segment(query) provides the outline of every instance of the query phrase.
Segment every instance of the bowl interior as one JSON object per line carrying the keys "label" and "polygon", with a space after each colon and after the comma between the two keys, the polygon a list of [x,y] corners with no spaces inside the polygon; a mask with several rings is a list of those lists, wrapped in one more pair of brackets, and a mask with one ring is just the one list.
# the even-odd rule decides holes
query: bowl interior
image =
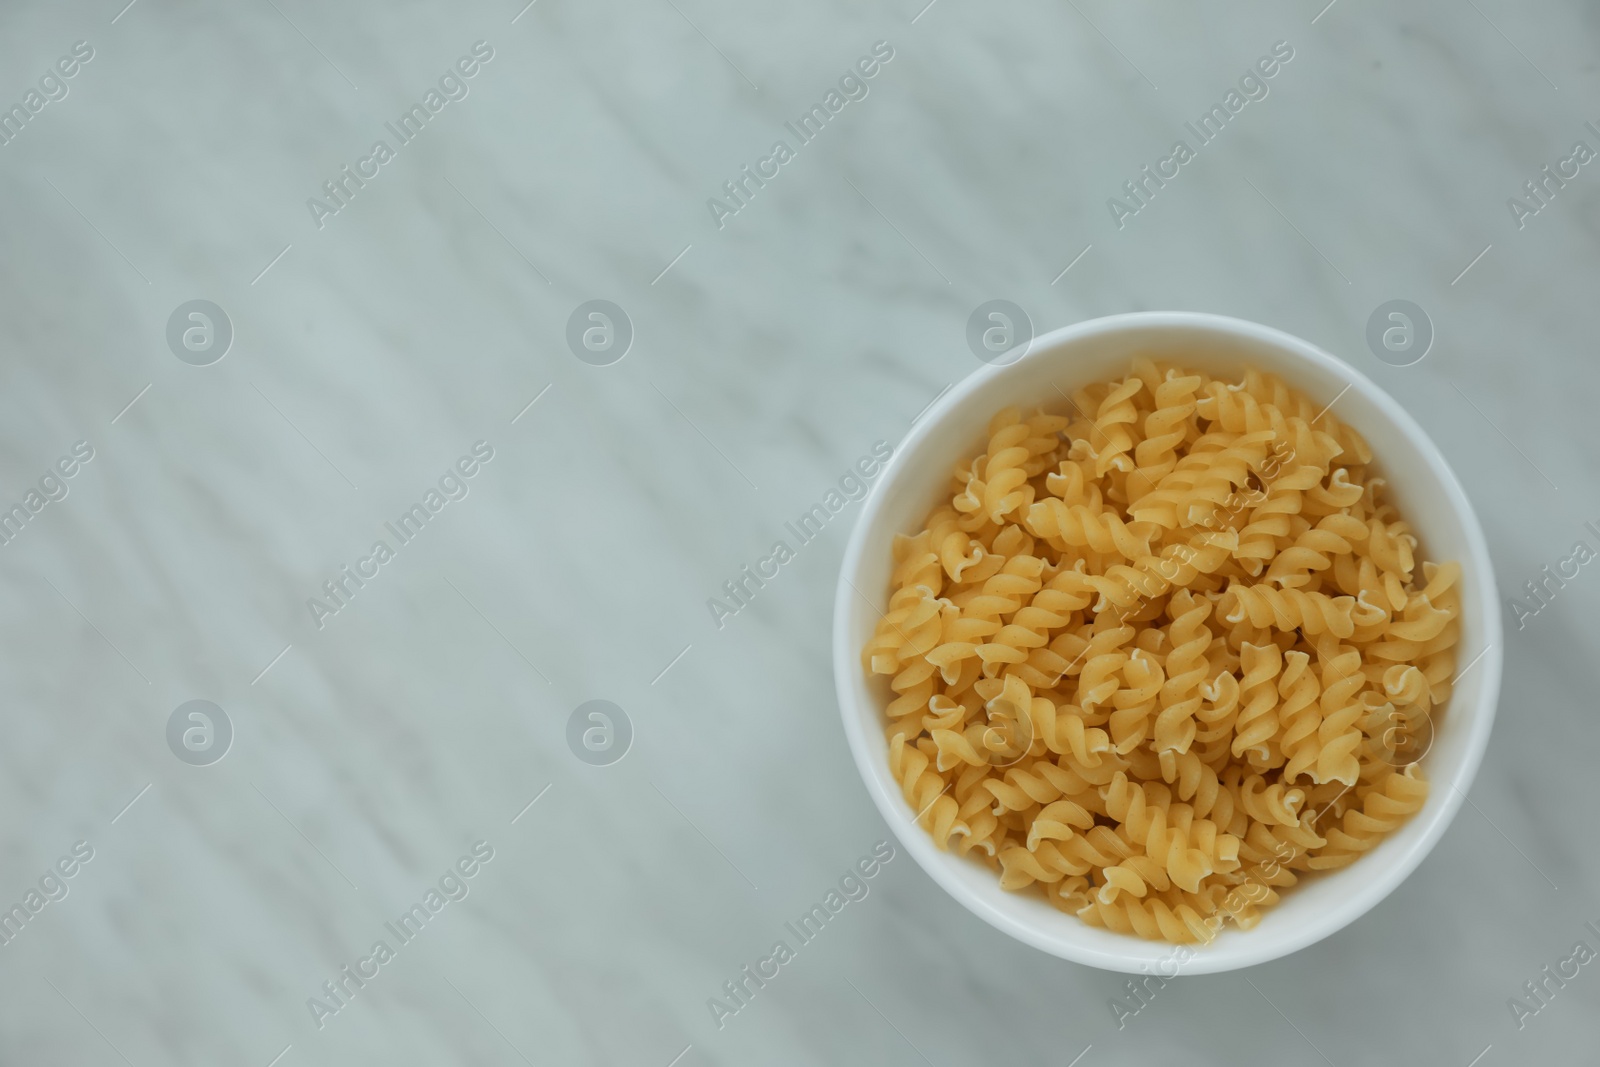
{"label": "bowl interior", "polygon": [[1171,965],[1174,947],[1089,926],[1033,894],[1003,891],[994,872],[977,861],[939,850],[918,824],[888,769],[881,710],[888,697],[886,680],[865,676],[859,654],[887,604],[893,537],[920,530],[930,510],[947,495],[951,469],[982,447],[989,418],[1008,404],[1067,411],[1066,395],[1079,385],[1121,376],[1137,355],[1182,363],[1234,381],[1248,365],[1278,376],[1364,434],[1375,454],[1375,467],[1389,482],[1390,498],[1419,534],[1421,560],[1462,562],[1462,630],[1457,672],[1484,653],[1462,677],[1438,719],[1433,742],[1422,763],[1432,787],[1424,809],[1349,868],[1303,879],[1248,932],[1229,924],[1211,944],[1191,946],[1182,968],[1186,974],[1226,970],[1282,956],[1332,933],[1372,907],[1420,863],[1460,805],[1486,743],[1499,684],[1501,640],[1494,582],[1482,533],[1459,484],[1432,443],[1404,410],[1366,378],[1305,341],[1253,323],[1192,313],[1143,313],[1087,322],[1043,336],[1016,363],[982,368],[951,391],[912,428],[869,498],[845,556],[835,620],[835,663],[840,702],[854,755],[875,801],[910,853],[946,890],[991,924],[1050,953],[1087,964],[1131,972]]}

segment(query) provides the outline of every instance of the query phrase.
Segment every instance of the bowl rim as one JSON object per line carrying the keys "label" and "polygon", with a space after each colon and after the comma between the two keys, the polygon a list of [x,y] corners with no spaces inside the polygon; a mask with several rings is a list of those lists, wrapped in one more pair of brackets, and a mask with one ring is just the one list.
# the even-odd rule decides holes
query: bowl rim
{"label": "bowl rim", "polygon": [[[1396,889],[1428,856],[1456,817],[1483,759],[1497,709],[1504,648],[1499,598],[1487,545],[1478,516],[1455,473],[1431,438],[1402,406],[1362,372],[1306,340],[1265,324],[1212,313],[1188,311],[1145,311],[1094,318],[1052,330],[1033,339],[1018,359],[979,367],[949,387],[916,421],[903,437],[864,502],[845,549],[835,592],[833,643],[835,687],[846,736],[859,774],[881,815],[918,864],[948,894],[980,918],[1014,938],[1057,957],[1103,969],[1135,974],[1152,963],[1148,945],[1173,951],[1177,946],[1131,936],[1128,954],[1076,943],[990,905],[957,878],[953,862],[969,861],[937,847],[914,818],[897,787],[890,790],[879,775],[880,756],[868,742],[863,711],[852,687],[860,678],[860,653],[851,640],[852,598],[859,596],[854,580],[862,568],[867,541],[878,524],[892,487],[907,470],[906,458],[988,382],[1022,363],[1095,338],[1154,327],[1244,338],[1279,349],[1346,380],[1410,442],[1444,492],[1467,549],[1461,561],[1483,585],[1479,615],[1488,648],[1473,665],[1485,673],[1457,769],[1447,793],[1412,846],[1333,907],[1298,927],[1271,938],[1237,938],[1222,952],[1215,945],[1191,955],[1182,969],[1187,974],[1217,973],[1260,964],[1298,951],[1352,924]],[[882,707],[868,707],[872,722],[881,719]],[[1429,779],[1436,790],[1443,780]]]}

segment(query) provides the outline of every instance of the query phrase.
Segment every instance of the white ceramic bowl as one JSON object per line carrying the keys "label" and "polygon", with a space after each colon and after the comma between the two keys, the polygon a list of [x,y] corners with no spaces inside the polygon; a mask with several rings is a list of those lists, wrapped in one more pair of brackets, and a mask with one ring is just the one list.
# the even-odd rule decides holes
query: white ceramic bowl
{"label": "white ceramic bowl", "polygon": [[1441,717],[1422,765],[1432,785],[1423,810],[1350,867],[1303,879],[1249,931],[1229,925],[1210,943],[1182,957],[1181,973],[1221,972],[1272,960],[1313,944],[1359,918],[1400,884],[1434,847],[1459,809],[1488,742],[1501,676],[1503,641],[1491,562],[1478,520],[1446,460],[1408,413],[1366,377],[1302,339],[1255,323],[1197,312],[1150,312],[1095,319],[1040,336],[1021,358],[1005,366],[983,366],[944,395],[910,430],[867,500],[844,556],[834,616],[834,658],[837,691],[848,741],[871,797],[910,855],[954,898],[997,929],[1056,956],[1112,971],[1173,971],[1174,947],[1087,925],[1035,895],[1003,891],[995,873],[974,859],[939,850],[919,825],[888,768],[882,709],[888,698],[887,681],[865,675],[860,654],[888,601],[892,537],[919,531],[932,507],[947,494],[951,469],[981,448],[989,419],[1008,404],[1062,410],[1061,391],[1124,374],[1138,354],[1174,360],[1235,380],[1246,365],[1275,374],[1321,404],[1335,403],[1336,416],[1365,435],[1375,453],[1375,465],[1389,481],[1392,499],[1419,534],[1422,559],[1461,561],[1463,611],[1457,670],[1468,665]]}

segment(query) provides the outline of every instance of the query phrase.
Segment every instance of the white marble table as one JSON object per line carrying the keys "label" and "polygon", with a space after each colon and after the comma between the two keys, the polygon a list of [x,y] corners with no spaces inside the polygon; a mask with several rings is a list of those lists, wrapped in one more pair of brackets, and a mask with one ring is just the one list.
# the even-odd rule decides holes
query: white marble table
{"label": "white marble table", "polygon": [[[1298,955],[1242,973],[1178,981],[1120,1029],[1109,1006],[1124,979],[1050,958],[1004,938],[953,903],[903,855],[720,1030],[705,1006],[887,832],[851,767],[833,699],[828,637],[832,590],[853,504],[719,630],[705,604],[880,440],[894,442],[938,391],[975,368],[964,327],[980,301],[1014,300],[1041,330],[1111,312],[1156,308],[1210,309],[1270,323],[1322,344],[1389,390],[1435,435],[1482,513],[1503,588],[1513,591],[1568,552],[1600,509],[1594,417],[1600,170],[1584,165],[1520,221],[1506,201],[1600,135],[1600,32],[1585,5],[1472,2],[1196,5],[743,4],[690,0],[380,5],[59,0],[0,12],[0,104],[22,106],[0,148],[0,503],[18,505],[80,440],[93,450],[0,548],[5,743],[0,748],[0,903],[40,905],[0,953],[0,1062],[23,1064],[963,1064],[1577,1064],[1595,1061],[1600,978],[1587,967],[1519,1030],[1506,1001],[1600,922],[1594,791],[1597,578],[1585,571],[1522,629],[1508,628],[1501,719],[1468,807],[1415,877],[1355,926]],[[1421,305],[1438,335],[1421,363],[1390,367],[1367,350],[1368,315],[1396,297]],[[590,766],[568,744],[568,718],[590,699],[621,707],[634,735],[621,761]],[[168,318],[201,298],[220,306],[233,333],[225,359],[193,366],[168,347]],[[634,336],[620,363],[568,349],[568,316],[594,298],[622,307]],[[1207,144],[1188,132],[1280,40],[1294,53]],[[200,720],[168,721],[189,700],[220,706],[234,734],[224,759],[205,765],[210,749]],[[1141,204],[1121,192],[1182,138],[1195,152]],[[220,336],[180,316],[191,333],[191,362],[215,357]],[[807,141],[789,130],[816,103],[829,118]],[[390,532],[419,503],[427,525]]]}

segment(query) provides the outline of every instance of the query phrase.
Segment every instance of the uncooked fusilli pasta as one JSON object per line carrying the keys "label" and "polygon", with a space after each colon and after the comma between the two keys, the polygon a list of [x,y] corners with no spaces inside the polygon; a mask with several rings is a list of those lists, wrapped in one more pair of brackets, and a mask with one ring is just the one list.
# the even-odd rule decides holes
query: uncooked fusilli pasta
{"label": "uncooked fusilli pasta", "polygon": [[867,671],[887,678],[886,732],[891,769],[918,821],[940,847],[976,857],[996,870],[1005,889],[1042,891],[1054,906],[1107,929],[1176,942],[1208,941],[1228,918],[1248,928],[1301,873],[1348,865],[1422,807],[1428,791],[1417,760],[1450,690],[1460,626],[1460,566],[1420,561],[1416,536],[1388,501],[1362,436],[1280,381],[1251,370],[1236,384],[1141,358],[1124,379],[1077,389],[1067,413],[1001,411],[991,422],[986,450],[955,470],[950,493],[918,535],[897,537],[889,606],[862,655]]}

